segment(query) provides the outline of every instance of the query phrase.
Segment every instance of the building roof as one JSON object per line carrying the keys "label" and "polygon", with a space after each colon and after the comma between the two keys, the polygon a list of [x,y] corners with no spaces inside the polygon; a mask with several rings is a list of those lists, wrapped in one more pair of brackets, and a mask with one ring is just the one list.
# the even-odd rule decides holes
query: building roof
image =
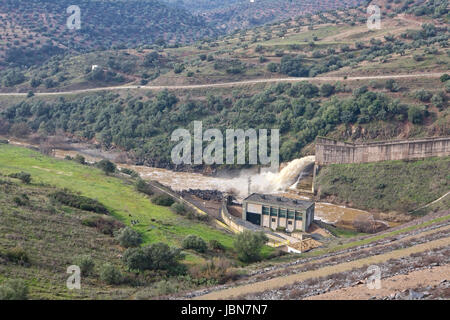
{"label": "building roof", "polygon": [[270,205],[276,205],[282,207],[288,207],[293,208],[306,209],[312,206],[315,202],[308,201],[289,198],[272,195],[260,194],[254,193],[244,199],[244,201],[251,202],[256,202],[265,204]]}

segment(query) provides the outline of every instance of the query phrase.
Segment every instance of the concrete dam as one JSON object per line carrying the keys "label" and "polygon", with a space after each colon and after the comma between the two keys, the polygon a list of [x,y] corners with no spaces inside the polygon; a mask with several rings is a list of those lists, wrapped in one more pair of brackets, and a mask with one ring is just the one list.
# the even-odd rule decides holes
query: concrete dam
{"label": "concrete dam", "polygon": [[316,165],[321,166],[329,164],[340,164],[363,163],[393,160],[419,159],[429,157],[450,156],[450,137],[439,137],[404,140],[399,140],[383,141],[367,143],[352,143],[344,142],[322,137],[316,138],[315,153],[315,159]]}

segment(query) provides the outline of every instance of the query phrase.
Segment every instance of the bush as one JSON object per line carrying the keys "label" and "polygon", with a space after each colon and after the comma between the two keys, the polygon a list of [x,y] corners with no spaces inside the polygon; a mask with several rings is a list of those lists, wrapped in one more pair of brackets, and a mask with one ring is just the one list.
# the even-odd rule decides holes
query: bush
{"label": "bush", "polygon": [[193,267],[190,272],[194,278],[201,280],[206,280],[209,282],[213,281],[220,284],[223,284],[230,280],[235,280],[238,276],[236,272],[232,268],[232,263],[228,260],[224,258],[219,257],[203,263],[199,265]]}
{"label": "bush", "polygon": [[8,249],[2,254],[7,260],[13,263],[19,264],[21,265],[25,265],[29,264],[30,260],[26,251],[21,247],[13,247],[15,248]]}
{"label": "bush", "polygon": [[85,218],[82,220],[82,224],[90,227],[94,227],[99,231],[104,234],[112,236],[115,232],[116,231],[121,229],[126,226],[125,225],[119,221],[115,220],[116,219],[108,218],[106,219],[102,217],[98,217],[94,216],[95,217],[89,217]]}
{"label": "bush", "polygon": [[101,160],[101,161],[97,163],[97,167],[101,169],[104,173],[108,175],[115,172],[116,170],[116,165],[110,161],[108,160]]}
{"label": "bush", "polygon": [[175,213],[181,215],[185,215],[187,213],[187,209],[185,205],[181,203],[177,202],[176,202],[171,205],[171,210]]}
{"label": "bush", "polygon": [[295,77],[307,77],[309,74],[309,69],[303,65],[303,57],[299,56],[291,57],[293,56],[284,56],[281,60],[280,67],[280,72],[287,75]]}
{"label": "bush", "polygon": [[135,171],[127,168],[124,168],[120,169],[120,172],[130,176],[134,178],[140,177],[139,176],[139,174]]}
{"label": "bush", "polygon": [[386,89],[392,92],[396,92],[400,89],[396,81],[392,79],[390,79],[386,81],[385,86]]}
{"label": "bush", "polygon": [[416,106],[410,106],[408,110],[408,120],[414,124],[420,124],[423,122],[424,116],[424,112],[423,108]]}
{"label": "bush", "polygon": [[278,72],[279,66],[279,65],[273,62],[271,62],[267,65],[267,69],[268,71],[273,73]]}
{"label": "bush", "polygon": [[72,207],[87,211],[103,214],[109,214],[108,210],[103,204],[96,200],[86,197],[70,193],[68,190],[61,190],[63,191],[58,191],[50,195],[50,198],[62,204]]}
{"label": "bush", "polygon": [[19,206],[24,206],[29,204],[29,199],[27,195],[25,194],[21,195],[23,196],[15,196],[13,199],[14,203],[18,205]]}
{"label": "bush", "polygon": [[131,247],[135,247],[139,246],[142,242],[142,238],[140,234],[134,230],[128,227],[125,227],[119,231],[116,237],[122,247],[128,248]]}
{"label": "bush", "polygon": [[446,108],[447,104],[447,98],[445,93],[443,92],[439,92],[435,94],[434,94],[432,98],[431,99],[431,103],[437,107],[437,108],[442,109]]}
{"label": "bush", "polygon": [[27,300],[28,296],[28,288],[26,284],[23,280],[19,279],[11,279],[6,281],[0,285],[0,300]]}
{"label": "bush", "polygon": [[207,245],[205,241],[201,238],[195,235],[189,235],[184,238],[182,245],[183,249],[191,249],[201,253],[204,253],[207,249]]}
{"label": "bush", "polygon": [[183,259],[180,249],[170,247],[164,243],[157,243],[141,248],[130,248],[126,250],[122,258],[124,263],[129,270],[136,270],[140,271],[149,270],[167,270],[173,273],[181,273],[185,271],[182,265],[179,264],[179,260]]}
{"label": "bush", "polygon": [[162,194],[163,195],[159,195],[152,198],[152,202],[157,205],[164,206],[170,207],[175,201],[173,198],[168,195]]}
{"label": "bush", "polygon": [[320,92],[322,96],[327,97],[328,97],[334,94],[335,92],[335,87],[333,85],[329,84],[323,84],[320,88]]}
{"label": "bush", "polygon": [[77,154],[74,158],[73,160],[78,163],[83,164],[83,165],[86,164],[85,157],[84,157],[81,155]]}
{"label": "bush", "polygon": [[234,245],[236,251],[240,260],[244,262],[254,262],[260,260],[261,256],[261,250],[264,245],[268,240],[267,236],[262,232],[252,232],[247,230],[237,235]]}
{"label": "bush", "polygon": [[143,180],[141,179],[139,179],[136,184],[136,190],[147,195],[151,196],[155,193],[152,190],[150,185]]}
{"label": "bush", "polygon": [[122,228],[126,226],[121,222],[111,218],[106,219],[101,217],[87,217],[82,220],[81,223],[86,226],[90,227],[95,228],[102,233],[105,234],[112,236],[113,235],[115,231],[122,229]]}
{"label": "bush", "polygon": [[95,264],[91,256],[89,255],[82,255],[84,256],[80,256],[75,259],[75,265],[79,266],[82,274],[84,276],[88,276],[92,274],[95,266]]}
{"label": "bush", "polygon": [[443,74],[440,78],[440,80],[441,82],[445,82],[449,80],[450,80],[450,75],[448,74]]}
{"label": "bush", "polygon": [[429,102],[432,97],[432,93],[431,93],[428,91],[421,89],[414,93],[415,98],[421,101],[422,102]]}
{"label": "bush", "polygon": [[31,183],[32,177],[31,179],[31,174],[25,172],[21,172],[19,173],[15,173],[10,175],[10,177],[15,178],[20,180],[24,183],[27,184]]}
{"label": "bush", "polygon": [[209,247],[211,250],[218,251],[224,251],[225,249],[225,248],[218,240],[214,239],[213,239],[209,241]]}
{"label": "bush", "polygon": [[112,265],[108,263],[109,264],[105,264],[101,267],[100,274],[100,279],[104,282],[110,285],[118,285],[122,283],[123,281],[123,276],[121,272],[117,268]]}

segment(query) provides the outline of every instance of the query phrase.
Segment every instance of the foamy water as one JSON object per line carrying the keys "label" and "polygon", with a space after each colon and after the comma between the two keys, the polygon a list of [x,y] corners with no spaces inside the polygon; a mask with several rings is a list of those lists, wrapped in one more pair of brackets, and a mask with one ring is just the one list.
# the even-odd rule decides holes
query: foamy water
{"label": "foamy water", "polygon": [[140,173],[143,179],[156,180],[163,184],[170,186],[174,190],[179,191],[189,189],[218,190],[222,192],[234,192],[238,197],[243,198],[248,195],[248,189],[249,177],[251,180],[250,192],[267,193],[277,193],[282,192],[297,182],[299,175],[307,166],[315,162],[315,156],[310,156],[299,159],[293,160],[278,173],[268,172],[263,172],[256,174],[252,174],[247,171],[242,171],[238,177],[232,178],[205,176],[199,173],[175,172],[169,170],[139,166],[125,166]]}

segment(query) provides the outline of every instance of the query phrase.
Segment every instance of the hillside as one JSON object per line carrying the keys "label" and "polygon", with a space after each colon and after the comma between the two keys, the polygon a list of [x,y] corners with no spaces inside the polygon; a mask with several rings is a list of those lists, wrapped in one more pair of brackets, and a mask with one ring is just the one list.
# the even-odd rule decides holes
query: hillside
{"label": "hillside", "polygon": [[[379,30],[368,30],[366,24],[367,16],[364,8],[330,11],[310,16],[304,15],[285,22],[240,32],[213,40],[203,40],[192,45],[175,48],[155,45],[126,50],[109,50],[55,57],[46,63],[26,69],[9,68],[0,73],[3,92],[24,92],[67,91],[78,89],[119,85],[127,83],[138,85],[182,85],[207,84],[264,79],[294,77],[345,77],[365,75],[378,75],[445,72],[450,62],[447,46],[449,33],[444,20],[446,13],[438,10],[443,4],[437,1],[433,6],[439,15],[414,15],[419,5],[383,4],[383,28]],[[98,69],[92,70],[92,65],[97,65]]]}
{"label": "hillside", "polygon": [[208,10],[202,15],[205,19],[218,25],[220,29],[227,31],[235,31],[284,20],[288,20],[301,15],[312,15],[318,12],[336,10],[344,10],[361,5],[366,0],[346,0],[342,1],[328,0],[313,1],[311,0],[298,1],[286,0],[275,0],[241,1],[225,6]]}
{"label": "hillside", "polygon": [[[364,164],[332,165],[323,168],[317,177],[318,192],[317,197],[323,201],[329,201],[367,210],[374,210],[380,212],[401,212],[406,213],[432,202],[448,192],[450,177],[450,157],[442,157],[409,162],[405,161],[388,161],[377,163]],[[441,208],[448,207],[448,200],[443,199]],[[368,193],[372,196],[367,197]]]}
{"label": "hillside", "polygon": [[[44,156],[36,151],[0,144],[0,233],[2,241],[0,245],[0,283],[6,278],[23,278],[30,288],[30,297],[40,299],[61,299],[65,298],[88,299],[110,298],[125,299],[145,289],[144,296],[159,294],[158,281],[165,278],[167,271],[154,272],[151,278],[128,271],[121,258],[125,251],[111,235],[125,225],[141,233],[144,246],[161,242],[178,248],[187,235],[198,235],[206,241],[215,239],[224,246],[220,254],[227,269],[232,267],[236,259],[232,247],[233,235],[218,229],[207,222],[176,214],[166,207],[153,204],[147,195],[135,190],[135,180],[122,174],[107,176],[97,168],[67,160],[58,160]],[[208,277],[199,271],[207,260],[218,257],[217,252],[208,249],[204,254],[191,250],[184,250],[181,262],[186,267],[193,278],[172,278],[177,286],[194,287],[217,281],[217,274]],[[83,291],[69,292],[66,287],[67,267],[77,263],[77,258],[88,254],[96,265],[93,273],[83,280]],[[92,213],[92,206],[83,206],[84,210],[78,209],[75,200],[61,203],[54,195],[57,191],[66,194],[79,194],[105,206],[109,214]],[[110,286],[101,279],[101,267],[109,262],[124,275],[123,282],[120,286]],[[24,171],[31,175],[31,183],[25,183],[11,176]],[[266,258],[273,249],[265,248]],[[221,269],[222,277],[228,271]]]}
{"label": "hillside", "polygon": [[67,0],[58,1],[42,0],[5,0],[0,3],[0,64],[3,68],[8,67],[27,67],[44,62],[53,56],[69,53],[75,53],[116,48],[126,48],[157,43],[183,43],[206,37],[215,36],[216,31],[207,24],[202,18],[194,16],[183,9],[170,7],[156,0],[111,1],[107,0],[82,0],[77,3],[81,11],[81,20],[82,26],[80,30],[68,30],[67,25],[67,20],[70,15],[66,13],[66,9],[74,3]]}

